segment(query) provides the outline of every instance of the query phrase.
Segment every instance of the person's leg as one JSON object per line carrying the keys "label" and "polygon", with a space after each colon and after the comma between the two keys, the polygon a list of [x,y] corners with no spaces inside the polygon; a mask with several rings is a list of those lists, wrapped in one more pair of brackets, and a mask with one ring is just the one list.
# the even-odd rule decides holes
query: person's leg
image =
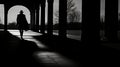
{"label": "person's leg", "polygon": [[20,33],[21,39],[23,39],[23,30],[21,28]]}

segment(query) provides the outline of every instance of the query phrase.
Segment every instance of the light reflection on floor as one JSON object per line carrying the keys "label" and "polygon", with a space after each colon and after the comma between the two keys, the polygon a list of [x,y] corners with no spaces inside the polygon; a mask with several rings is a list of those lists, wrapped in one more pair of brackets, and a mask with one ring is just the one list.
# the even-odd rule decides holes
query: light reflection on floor
{"label": "light reflection on floor", "polygon": [[[53,52],[37,52],[35,53],[36,57],[41,64],[41,61],[44,65],[45,63],[45,66],[56,67],[78,67],[75,63],[64,57],[57,53]],[[40,59],[40,60],[39,61],[39,59]]]}
{"label": "light reflection on floor", "polygon": [[[34,32],[30,30],[28,31],[24,31],[23,37],[25,41],[26,40],[31,41],[36,43],[39,48],[43,48],[46,49],[48,48],[39,41],[32,36],[38,36],[42,35],[42,34],[35,32]],[[20,35],[19,30],[8,30],[11,34],[19,38],[20,38]]]}
{"label": "light reflection on floor", "polygon": [[[42,35],[42,34],[35,32],[34,32],[30,30],[26,31],[24,31],[24,35],[37,36]],[[7,30],[14,35],[20,35],[19,30]]]}
{"label": "light reflection on floor", "polygon": [[[76,64],[72,61],[55,52],[49,52],[47,51],[41,52],[37,51],[39,52],[35,52],[34,55],[38,61],[39,62],[48,67],[78,67],[77,64]],[[39,36],[42,34],[35,32],[34,32],[30,30],[25,32],[24,33],[23,39],[24,38],[26,40],[31,41],[36,43],[37,45],[38,46],[43,49],[50,49],[47,47],[43,45],[45,44],[43,44],[39,41],[34,38],[33,36]],[[20,38],[20,34],[18,30],[8,30],[11,34],[19,38]]]}

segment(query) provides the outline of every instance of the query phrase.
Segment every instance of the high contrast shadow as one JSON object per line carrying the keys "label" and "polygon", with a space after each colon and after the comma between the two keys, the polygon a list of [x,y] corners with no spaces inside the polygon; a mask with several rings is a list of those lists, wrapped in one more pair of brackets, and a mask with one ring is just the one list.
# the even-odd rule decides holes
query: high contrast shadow
{"label": "high contrast shadow", "polygon": [[[90,44],[84,45],[82,42],[75,40],[67,38],[62,38],[58,36],[54,36],[54,35],[50,37],[46,35],[44,35],[35,37],[37,36],[33,37],[37,39],[40,41],[50,48],[53,51],[57,52],[70,59],[77,62],[84,67],[93,66],[93,67],[100,66],[116,66],[120,64],[116,62],[119,62],[115,60],[118,60],[120,56],[119,54],[120,50],[118,50],[114,48],[103,45],[101,44],[109,44],[107,43],[96,43],[96,45],[92,46],[92,44]],[[118,44],[120,44],[119,42]]]}
{"label": "high contrast shadow", "polygon": [[[22,40],[17,37],[13,35],[8,32],[2,31],[0,31],[0,39],[1,45],[0,50],[1,48],[1,57],[2,65],[5,66],[20,67],[26,66],[27,67],[49,67],[49,65],[48,61],[53,60],[49,63],[53,64],[52,67],[59,67],[61,62],[57,62],[58,60],[59,59],[55,60],[56,55],[59,54],[65,58],[61,58],[63,59],[67,58],[68,59],[73,61],[77,64],[83,67],[94,66],[92,67],[101,66],[115,66],[113,67],[119,66],[119,64],[120,50],[113,47],[109,47],[102,44],[105,44],[116,44],[114,43],[110,43],[106,42],[96,43],[96,45],[92,46],[92,44],[90,44],[84,45],[82,42],[75,40],[67,38],[63,38],[58,36],[53,35],[53,36],[44,35],[36,36],[32,36],[44,45],[48,47],[48,50],[42,49],[36,45],[37,44],[31,41],[23,40]],[[37,52],[42,53],[38,55],[35,56],[34,54]],[[52,63],[53,61],[56,62],[56,66]],[[43,60],[46,62],[42,62],[42,58]],[[73,66],[66,66],[67,67],[72,67]],[[39,55],[42,57],[40,58],[39,59]],[[65,67],[65,66],[61,66],[61,67]],[[117,43],[119,45],[120,43]],[[44,60],[48,59],[47,60],[47,61]],[[76,67],[74,65],[73,67]],[[60,58],[59,60],[61,60]],[[55,53],[57,54],[54,54]],[[46,65],[48,66],[45,66]]]}
{"label": "high contrast shadow", "polygon": [[14,36],[8,32],[6,31],[7,32],[3,31],[0,31],[0,40],[1,48],[0,46],[1,50],[1,57],[2,65],[4,66],[19,67],[25,67],[23,66],[28,67],[42,67],[40,66],[44,67],[39,63],[37,62],[33,56],[33,53],[38,50],[38,48],[35,43],[30,41],[24,40],[19,39],[18,37]]}

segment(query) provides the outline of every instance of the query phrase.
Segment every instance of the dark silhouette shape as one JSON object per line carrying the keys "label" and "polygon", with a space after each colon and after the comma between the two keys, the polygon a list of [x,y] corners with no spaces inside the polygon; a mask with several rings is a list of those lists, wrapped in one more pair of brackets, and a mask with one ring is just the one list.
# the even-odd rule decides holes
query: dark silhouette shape
{"label": "dark silhouette shape", "polygon": [[105,17],[105,35],[108,41],[113,42],[119,41],[118,40],[118,35],[117,37],[118,33],[118,0],[114,1],[110,1],[106,0],[106,4],[105,2],[106,6],[105,4],[106,7],[105,12],[106,10]]}
{"label": "dark silhouette shape", "polygon": [[90,45],[90,46],[98,44],[96,45],[98,45],[100,41],[100,26],[99,28],[100,24],[100,0],[95,0],[97,1],[93,0],[94,1],[87,0],[83,0],[82,11],[83,11],[82,14],[83,12],[82,21],[82,38],[81,38],[83,43],[87,44],[85,45]]}
{"label": "dark silhouette shape", "polygon": [[23,66],[28,67],[26,66],[33,67],[43,67],[42,64],[38,63],[38,62],[35,58],[34,56],[33,56],[36,51],[41,50],[40,48],[39,50],[39,48],[36,44],[35,42],[24,40],[20,40],[20,39],[9,32],[7,31],[0,31],[0,35],[1,39],[0,37],[1,43],[1,59],[2,63],[4,66],[8,65],[12,67],[21,67]]}
{"label": "dark silhouette shape", "polygon": [[20,32],[21,39],[23,39],[23,34],[24,30],[27,31],[29,27],[28,28],[28,23],[24,14],[23,15],[23,11],[21,9],[20,14],[18,14],[17,18],[17,22],[18,28]]}
{"label": "dark silhouette shape", "polygon": [[53,35],[53,4],[54,0],[48,0],[48,22],[47,29],[48,35],[51,35],[49,36]]}
{"label": "dark silhouette shape", "polygon": [[41,21],[41,25],[40,28],[41,26],[40,30],[41,28],[41,33],[44,34],[45,34],[45,9],[46,5],[45,4],[46,0],[41,0],[42,4],[41,2],[41,19],[42,17]]}
{"label": "dark silhouette shape", "polygon": [[59,36],[62,37],[66,37],[67,31],[66,33],[67,29],[67,0],[62,1],[64,0],[59,0]]}

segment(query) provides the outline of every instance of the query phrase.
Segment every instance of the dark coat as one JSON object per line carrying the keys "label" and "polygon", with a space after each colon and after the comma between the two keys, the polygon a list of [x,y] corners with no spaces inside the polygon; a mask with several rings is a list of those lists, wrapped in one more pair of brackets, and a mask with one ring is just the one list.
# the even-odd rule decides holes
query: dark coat
{"label": "dark coat", "polygon": [[28,30],[29,28],[28,23],[24,14],[19,14],[17,17],[17,23],[18,29],[19,29],[22,30],[20,29],[24,30]]}

